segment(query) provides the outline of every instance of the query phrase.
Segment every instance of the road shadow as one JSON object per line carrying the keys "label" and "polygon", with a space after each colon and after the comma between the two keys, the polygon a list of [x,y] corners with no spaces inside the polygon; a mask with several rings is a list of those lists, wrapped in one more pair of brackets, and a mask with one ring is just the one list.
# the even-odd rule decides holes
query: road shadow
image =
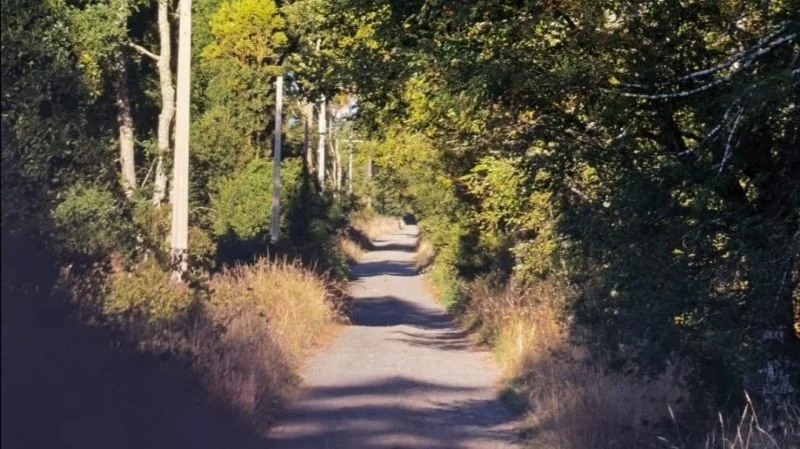
{"label": "road shadow", "polygon": [[393,276],[412,277],[417,275],[418,273],[412,262],[400,261],[392,261],[378,260],[376,261],[369,261],[360,263],[354,266],[351,270],[351,278],[356,279],[377,276]]}
{"label": "road shadow", "polygon": [[396,330],[395,333],[399,336],[391,340],[417,347],[425,347],[445,350],[450,351],[468,351],[475,350],[476,346],[468,339],[469,332],[462,330],[453,330],[446,332],[431,333],[429,332],[411,332],[403,330]]}
{"label": "road shadow", "polygon": [[264,447],[263,436],[252,429],[252,424],[209,394],[188,364],[174,358],[165,358],[139,352],[131,345],[114,341],[107,330],[81,326],[67,319],[69,311],[63,302],[46,297],[3,294],[2,308],[2,448],[127,449],[168,449],[183,448],[212,449],[259,449]]}
{"label": "road shadow", "polygon": [[449,329],[453,326],[450,316],[445,312],[435,308],[420,306],[393,296],[379,296],[381,297],[360,298],[355,301],[350,312],[350,320],[352,325],[361,326],[368,326],[385,327],[401,325],[409,325],[424,329]]}
{"label": "road shadow", "polygon": [[[293,427],[280,430],[267,439],[271,447],[285,449],[318,449],[322,448],[351,449],[455,449],[480,442],[482,447],[490,448],[500,446],[505,447],[518,441],[516,436],[493,428],[510,422],[512,418],[496,400],[448,400],[448,395],[477,393],[477,389],[440,383],[431,383],[400,377],[389,377],[381,380],[364,384],[314,388],[307,390],[290,409],[280,416],[280,421],[291,422]],[[424,407],[403,405],[398,399],[412,396],[426,398]]]}

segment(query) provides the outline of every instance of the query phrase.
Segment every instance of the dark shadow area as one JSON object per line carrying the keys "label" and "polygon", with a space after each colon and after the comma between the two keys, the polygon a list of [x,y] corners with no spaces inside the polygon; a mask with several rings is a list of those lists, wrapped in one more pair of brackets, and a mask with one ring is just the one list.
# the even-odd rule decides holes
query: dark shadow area
{"label": "dark shadow area", "polygon": [[417,225],[417,219],[413,214],[407,213],[403,215],[402,219],[405,225]]}
{"label": "dark shadow area", "polygon": [[380,238],[372,240],[360,231],[349,226],[346,231],[350,239],[355,241],[364,249],[371,251],[383,251],[414,252],[417,250],[419,243],[418,239],[408,243],[396,243],[396,241],[392,239],[382,239]]}
{"label": "dark shadow area", "polygon": [[263,437],[255,432],[249,423],[210,397],[186,363],[174,358],[157,357],[140,353],[129,345],[119,343],[105,330],[79,326],[67,318],[72,310],[59,299],[43,294],[25,294],[17,290],[9,291],[4,283],[2,302],[2,443],[3,449],[52,448],[98,449],[157,449],[196,448],[219,449],[231,448],[246,449],[263,447]]}
{"label": "dark shadow area", "polygon": [[372,250],[377,252],[386,251],[391,251],[411,253],[415,252],[417,248],[417,244],[381,243],[382,240],[374,240]]}
{"label": "dark shadow area", "polygon": [[451,319],[447,313],[433,308],[423,308],[393,296],[385,296],[372,298],[359,298],[352,306],[350,317],[352,325],[365,326],[382,326],[411,325],[426,329],[447,329],[452,326]]}
{"label": "dark shadow area", "polygon": [[[390,377],[380,381],[365,384],[309,389],[294,406],[279,418],[293,423],[292,427],[269,436],[270,448],[291,449],[317,449],[321,448],[344,449],[454,449],[479,442],[485,447],[490,448],[517,442],[517,437],[490,428],[510,422],[511,416],[497,400],[453,400],[451,394],[468,393],[474,389],[445,384],[425,382],[401,377]],[[396,399],[418,396],[423,406],[408,405]]]}
{"label": "dark shadow area", "polygon": [[357,396],[373,396],[377,393],[384,395],[416,393],[469,392],[474,390],[467,387],[442,385],[416,381],[401,377],[392,377],[380,382],[373,382],[354,385],[349,385],[330,387],[319,387],[308,390],[302,397],[303,400],[322,400],[340,398],[346,396],[350,397]]}
{"label": "dark shadow area", "polygon": [[393,262],[378,260],[376,261],[362,262],[352,267],[351,272],[351,277],[355,279],[376,276],[404,276],[408,277],[418,275],[417,271],[412,262]]}
{"label": "dark shadow area", "polygon": [[475,346],[468,339],[469,332],[462,330],[456,330],[434,334],[419,332],[409,332],[399,330],[395,332],[401,336],[392,340],[405,343],[412,346],[433,348],[452,351],[472,350]]}

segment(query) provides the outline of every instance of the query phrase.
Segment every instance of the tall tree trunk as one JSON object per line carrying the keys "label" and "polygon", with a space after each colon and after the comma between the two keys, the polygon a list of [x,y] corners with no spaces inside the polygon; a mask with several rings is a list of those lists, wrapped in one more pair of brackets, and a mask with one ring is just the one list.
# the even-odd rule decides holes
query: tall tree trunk
{"label": "tall tree trunk", "polygon": [[127,71],[126,62],[122,52],[118,51],[116,56],[117,60],[116,81],[116,92],[117,122],[119,131],[120,165],[121,181],[126,197],[130,199],[132,196],[136,187],[136,178],[134,149],[134,123],[131,110],[130,94],[127,83]]}
{"label": "tall tree trunk", "polygon": [[348,188],[348,194],[353,194],[353,154],[352,143],[348,153],[348,168],[347,172]]}
{"label": "tall tree trunk", "polygon": [[165,156],[170,152],[170,131],[175,112],[175,91],[173,85],[171,66],[171,34],[169,18],[169,0],[158,0],[158,23],[160,43],[160,51],[157,63],[162,104],[158,122],[157,139],[157,161],[152,202],[159,205],[164,200],[167,189],[167,175],[164,160]]}
{"label": "tall tree trunk", "polygon": [[341,157],[339,143],[338,139],[333,139],[332,138],[336,164],[335,166],[336,168],[335,172],[336,180],[336,188],[337,192],[341,192],[342,188],[342,179],[343,171],[341,163]]}
{"label": "tall tree trunk", "polygon": [[302,151],[305,159],[306,168],[310,176],[313,171],[314,163],[313,151],[311,151],[311,128],[313,125],[313,103],[307,102],[304,101],[301,105],[302,114],[303,116],[304,134],[303,147]]}
{"label": "tall tree trunk", "polygon": [[271,220],[271,241],[273,244],[278,242],[279,238],[281,181],[281,154],[283,91],[283,74],[278,74],[275,84],[276,91],[275,122],[273,160],[273,180],[272,197]]}
{"label": "tall tree trunk", "polygon": [[325,178],[325,151],[327,126],[326,98],[323,96],[319,104],[319,111],[318,126],[319,130],[317,174],[321,190],[324,190]]}
{"label": "tall tree trunk", "polygon": [[373,166],[372,156],[370,154],[367,159],[366,175],[367,181],[368,190],[368,194],[366,198],[368,210],[372,210],[372,190],[373,190],[372,186]]}
{"label": "tall tree trunk", "polygon": [[175,146],[173,168],[171,247],[173,262],[175,266],[174,277],[179,280],[188,269],[188,229],[189,155],[191,92],[191,0],[180,0],[179,13],[178,60],[177,83],[177,113],[175,131]]}

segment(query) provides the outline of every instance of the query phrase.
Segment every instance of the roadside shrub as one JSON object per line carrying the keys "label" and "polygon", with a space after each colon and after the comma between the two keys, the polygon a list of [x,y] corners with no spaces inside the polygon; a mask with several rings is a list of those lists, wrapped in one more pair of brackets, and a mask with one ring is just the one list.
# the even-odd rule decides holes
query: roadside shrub
{"label": "roadside shrub", "polygon": [[298,380],[295,374],[300,362],[324,336],[336,317],[325,282],[312,271],[295,262],[260,259],[251,265],[239,265],[222,271],[211,279],[209,298],[204,304],[204,321],[196,321],[191,338],[193,351],[196,355],[198,369],[212,392],[242,414],[254,420],[262,420],[270,418]]}
{"label": "roadside shrub", "polygon": [[395,232],[400,228],[400,220],[396,217],[387,216],[364,210],[359,210],[349,215],[349,223],[351,228],[361,239],[366,238],[362,245],[369,245],[369,241],[374,240],[382,235]]}
{"label": "roadside shrub", "polygon": [[64,249],[70,252],[93,256],[105,255],[114,250],[119,250],[121,242],[125,242],[130,230],[123,219],[122,204],[116,200],[111,191],[103,187],[75,185],[67,190],[58,204],[53,210],[51,215],[56,228],[57,238]]}
{"label": "roadside shrub", "polygon": [[563,313],[564,296],[563,288],[551,283],[510,284],[504,287],[495,286],[478,279],[466,287],[464,307],[459,316],[466,326],[476,330],[481,339],[492,346],[508,381],[507,398],[526,411],[525,432],[531,446],[543,449],[610,449],[655,448],[669,421],[669,406],[678,411],[685,398],[679,371],[673,368],[657,378],[644,379],[621,373],[610,372],[589,358],[587,351],[571,342]]}
{"label": "roadside shrub", "polygon": [[257,159],[248,164],[241,172],[236,173],[223,181],[220,187],[218,197],[214,198],[213,207],[217,212],[214,224],[214,233],[219,236],[231,232],[244,241],[257,238],[269,231],[271,209],[272,171],[271,163],[263,159]]}
{"label": "roadside shrub", "polygon": [[215,266],[216,249],[216,245],[212,238],[200,228],[194,226],[190,226],[188,236],[188,264],[195,277],[207,274]]}
{"label": "roadside shrub", "polygon": [[114,271],[108,280],[103,312],[110,317],[130,323],[140,321],[153,325],[175,321],[181,313],[186,312],[191,302],[191,293],[187,286],[176,283],[171,280],[170,274],[161,268],[152,257],[137,265],[130,271]]}
{"label": "roadside shrub", "polygon": [[[252,240],[261,238],[269,232],[271,216],[272,172],[272,162],[264,159],[257,159],[252,161],[240,171],[233,174],[221,183],[218,195],[211,204],[216,211],[216,218],[213,226],[215,235],[220,236],[231,233],[241,240]],[[302,166],[300,159],[294,158],[282,161],[281,188],[281,206],[284,211],[292,205],[301,188]],[[283,231],[287,231],[286,214],[283,215],[281,226]]]}

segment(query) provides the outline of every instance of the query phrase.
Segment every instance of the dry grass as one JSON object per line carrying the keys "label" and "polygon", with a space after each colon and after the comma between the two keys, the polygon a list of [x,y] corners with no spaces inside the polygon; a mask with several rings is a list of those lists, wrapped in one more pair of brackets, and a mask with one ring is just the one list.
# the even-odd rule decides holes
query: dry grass
{"label": "dry grass", "polygon": [[258,421],[269,419],[282,401],[290,394],[297,380],[295,373],[300,362],[316,345],[335,321],[336,315],[328,297],[329,290],[324,282],[310,270],[290,261],[272,262],[263,259],[252,265],[235,267],[213,277],[210,283],[210,300],[205,306],[204,319],[196,321],[192,332],[191,345],[197,361],[197,366],[210,391],[242,414]]}
{"label": "dry grass", "polygon": [[361,244],[350,238],[345,234],[340,234],[337,238],[337,244],[340,250],[347,258],[349,263],[355,263],[361,260],[364,254],[364,249]]}
{"label": "dry grass", "polygon": [[[703,449],[784,449],[800,447],[800,410],[797,406],[783,405],[776,408],[777,413],[766,419],[760,418],[749,395],[745,393],[746,402],[740,415],[728,420],[720,413],[715,429],[707,435]],[[658,438],[664,443],[663,447],[671,449],[689,449],[693,446],[685,441],[679,435],[671,440],[666,438]]]}
{"label": "dry grass", "polygon": [[83,322],[112,324],[141,351],[186,362],[216,400],[251,421],[257,429],[264,429],[285,399],[291,395],[298,380],[296,373],[302,360],[331,334],[349,303],[342,286],[328,280],[298,262],[262,260],[230,268],[212,276],[205,285],[207,289],[193,289],[186,285],[172,282],[169,273],[150,260],[127,269],[121,265],[113,268],[102,282],[88,282],[65,269],[59,288],[79,303]]}
{"label": "dry grass", "polygon": [[401,228],[402,221],[396,218],[384,216],[363,211],[359,211],[352,214],[349,218],[349,227],[346,232],[341,233],[337,238],[337,244],[340,250],[347,258],[350,263],[358,262],[363,256],[365,251],[373,248],[372,242],[380,236],[386,234],[394,232]]}
{"label": "dry grass", "polygon": [[434,261],[435,257],[435,251],[433,247],[429,242],[425,240],[421,240],[418,245],[415,255],[415,267],[419,270],[423,270],[431,266]]}
{"label": "dry grass", "polygon": [[477,328],[482,337],[492,344],[511,387],[527,408],[526,422],[531,446],[540,449],[621,449],[655,447],[657,426],[668,418],[667,405],[676,403],[684,395],[674,372],[646,381],[619,374],[610,373],[589,362],[586,351],[569,343],[568,334],[560,318],[564,298],[557,288],[547,284],[516,286],[500,290],[490,288],[485,282],[477,281],[468,291],[471,301],[463,313],[466,324]]}
{"label": "dry grass", "polygon": [[350,224],[353,229],[364,236],[371,241],[376,239],[382,235],[395,232],[402,228],[402,220],[395,217],[390,217],[368,212],[359,211],[350,216]]}

